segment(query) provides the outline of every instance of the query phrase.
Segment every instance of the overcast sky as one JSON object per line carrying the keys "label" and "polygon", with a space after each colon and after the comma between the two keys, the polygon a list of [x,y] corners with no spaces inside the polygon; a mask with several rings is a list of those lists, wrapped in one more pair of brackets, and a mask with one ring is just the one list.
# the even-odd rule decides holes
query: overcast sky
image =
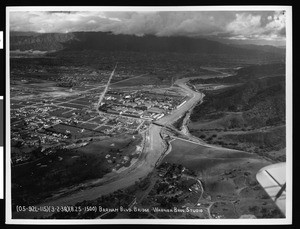
{"label": "overcast sky", "polygon": [[31,31],[43,33],[48,32],[64,32],[62,33],[77,31],[110,31],[116,34],[134,34],[140,36],[147,34],[159,36],[173,36],[180,35],[193,37],[198,36],[206,37],[216,39],[223,42],[248,43],[258,44],[285,45],[285,13],[272,11],[224,11],[220,12],[206,11],[177,11],[169,12],[165,11],[159,12],[123,12],[75,11],[68,12],[64,11],[24,11],[20,12],[10,12],[10,31]]}

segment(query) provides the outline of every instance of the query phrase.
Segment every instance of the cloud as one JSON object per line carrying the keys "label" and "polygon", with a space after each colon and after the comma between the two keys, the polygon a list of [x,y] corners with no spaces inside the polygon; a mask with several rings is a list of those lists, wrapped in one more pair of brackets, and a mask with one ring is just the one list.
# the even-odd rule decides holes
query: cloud
{"label": "cloud", "polygon": [[260,32],[262,30],[261,23],[261,17],[260,15],[244,14],[246,13],[238,14],[237,12],[236,17],[236,19],[227,25],[227,31],[230,32],[231,32],[236,35],[240,34],[247,35]]}
{"label": "cloud", "polygon": [[[42,30],[48,32],[82,31],[107,31],[109,30],[115,33],[134,34],[152,34],[160,36],[185,35],[193,36],[204,35],[211,33],[221,32],[227,20],[234,19],[233,13],[227,12],[178,12],[98,12],[94,11],[74,12],[53,11],[51,12],[26,11],[22,12],[10,12],[10,26],[12,31],[38,31]],[[93,24],[93,26],[87,25],[89,24]]]}
{"label": "cloud", "polygon": [[271,31],[275,31],[277,32],[283,29],[285,29],[285,14],[282,12],[275,12],[273,17],[273,21],[272,19],[266,26],[266,30],[267,29]]}
{"label": "cloud", "polygon": [[116,34],[133,34],[141,36],[148,34],[152,34],[158,36],[173,36],[177,35],[186,36],[219,36],[225,39],[238,39],[242,40],[261,39],[267,40],[270,39],[285,39],[285,15],[281,12],[268,11],[246,12],[236,12],[224,11],[220,12],[208,11],[177,11],[169,12],[165,11],[161,12],[136,12],[84,11],[20,11],[20,12],[10,12],[10,27],[11,31],[59,32],[88,31],[101,31],[105,32],[110,31]]}
{"label": "cloud", "polygon": [[285,14],[282,12],[273,12],[273,15],[269,15],[264,17],[263,15],[257,15],[249,13],[237,13],[235,19],[227,25],[226,30],[234,36],[230,37],[228,39],[238,39],[240,36],[242,40],[248,39],[249,40],[253,39],[272,40],[285,40]]}

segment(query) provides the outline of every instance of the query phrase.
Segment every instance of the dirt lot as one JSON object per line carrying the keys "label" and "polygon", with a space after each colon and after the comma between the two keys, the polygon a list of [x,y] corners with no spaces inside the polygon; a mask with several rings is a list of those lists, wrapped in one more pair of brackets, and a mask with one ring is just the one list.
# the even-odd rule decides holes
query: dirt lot
{"label": "dirt lot", "polygon": [[97,136],[102,135],[104,135],[99,131],[86,130],[82,131],[82,128],[84,127],[78,126],[73,126],[61,123],[47,129],[47,131],[56,133],[60,133],[64,134],[68,133],[69,134],[71,138],[77,139],[81,138]]}

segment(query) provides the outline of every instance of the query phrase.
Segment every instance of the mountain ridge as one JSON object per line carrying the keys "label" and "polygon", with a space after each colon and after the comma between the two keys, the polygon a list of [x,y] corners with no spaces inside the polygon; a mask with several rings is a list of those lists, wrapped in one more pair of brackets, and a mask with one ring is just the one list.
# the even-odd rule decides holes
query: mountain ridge
{"label": "mountain ridge", "polygon": [[261,50],[259,47],[253,46],[247,48],[229,44],[225,44],[220,42],[198,37],[196,38],[180,36],[160,37],[152,35],[139,36],[120,34],[116,35],[110,32],[82,32],[60,33],[46,33],[24,32],[10,32],[10,50],[19,50],[23,51],[28,50],[53,51],[66,50],[84,50],[88,49],[108,51],[126,51],[147,52],[151,51],[156,52],[168,52],[191,53],[227,54],[238,55],[266,55],[266,58],[271,55],[275,54],[281,57],[285,54],[277,51],[275,51],[271,48]]}

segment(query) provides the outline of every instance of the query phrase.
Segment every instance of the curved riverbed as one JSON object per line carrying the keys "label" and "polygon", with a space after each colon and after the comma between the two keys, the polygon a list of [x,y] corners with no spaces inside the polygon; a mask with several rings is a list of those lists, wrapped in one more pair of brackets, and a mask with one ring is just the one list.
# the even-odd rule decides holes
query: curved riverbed
{"label": "curved riverbed", "polygon": [[[186,112],[191,110],[198,102],[202,100],[204,94],[194,91],[186,85],[189,80],[202,77],[192,77],[188,78],[184,78],[176,80],[175,84],[177,84],[186,94],[190,99],[178,109],[174,110],[170,115],[164,117],[157,122],[162,125],[162,126],[151,124],[149,128],[146,132],[144,149],[142,154],[138,161],[128,168],[118,173],[108,173],[98,186],[93,186],[80,191],[75,191],[71,193],[67,193],[64,195],[52,200],[47,201],[37,206],[69,206],[85,200],[92,200],[104,195],[111,193],[119,189],[123,189],[132,185],[141,178],[147,176],[154,168],[158,160],[161,159],[166,150],[166,144],[160,134],[163,126],[168,125],[173,123]],[[28,219],[36,217],[37,218],[50,216],[53,213],[43,212],[13,212],[13,218],[18,219]]]}

